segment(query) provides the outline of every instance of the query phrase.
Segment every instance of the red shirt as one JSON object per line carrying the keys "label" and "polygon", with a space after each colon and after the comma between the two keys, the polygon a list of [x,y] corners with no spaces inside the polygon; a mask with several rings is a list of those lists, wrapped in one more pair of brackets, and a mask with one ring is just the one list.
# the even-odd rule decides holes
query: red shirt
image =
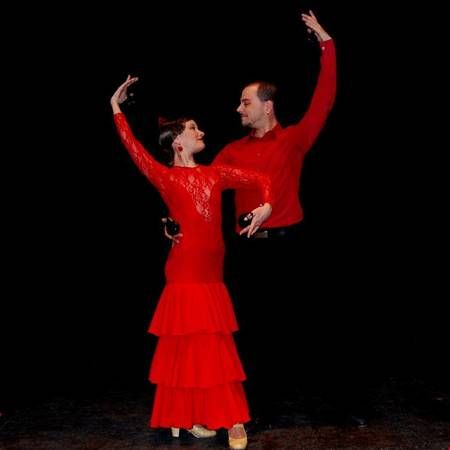
{"label": "red shirt", "polygon": [[[283,227],[300,222],[303,218],[303,211],[299,198],[300,180],[301,172],[305,155],[311,148],[323,126],[335,100],[336,90],[336,64],[335,47],[332,39],[321,43],[321,68],[314,94],[307,112],[297,124],[284,128],[279,125],[260,138],[255,137],[252,133],[227,145],[214,160],[214,164],[225,164],[258,171],[266,175],[272,183],[273,202],[272,216],[264,223],[264,228]],[[236,190],[236,210],[237,218],[242,213],[251,211],[258,204],[263,203],[259,190]]]}

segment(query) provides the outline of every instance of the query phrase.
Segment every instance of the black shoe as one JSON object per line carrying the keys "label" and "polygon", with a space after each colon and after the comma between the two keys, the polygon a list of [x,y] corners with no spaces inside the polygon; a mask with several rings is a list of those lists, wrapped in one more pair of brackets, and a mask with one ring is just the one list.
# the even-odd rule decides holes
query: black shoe
{"label": "black shoe", "polygon": [[360,415],[350,415],[349,418],[349,422],[350,424],[359,428],[364,428],[368,426],[367,419],[364,417]]}
{"label": "black shoe", "polygon": [[274,428],[276,424],[280,422],[281,414],[277,408],[274,408],[269,411],[265,409],[256,411],[252,414],[253,418],[251,423],[251,427],[258,431],[260,431]]}

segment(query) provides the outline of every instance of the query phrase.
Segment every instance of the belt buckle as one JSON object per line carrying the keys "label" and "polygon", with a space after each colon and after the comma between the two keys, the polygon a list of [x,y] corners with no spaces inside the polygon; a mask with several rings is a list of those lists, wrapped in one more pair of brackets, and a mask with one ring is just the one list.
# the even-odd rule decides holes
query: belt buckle
{"label": "belt buckle", "polygon": [[267,238],[269,237],[269,233],[268,230],[259,230],[261,231],[256,231],[253,235],[254,238],[259,239],[263,238]]}

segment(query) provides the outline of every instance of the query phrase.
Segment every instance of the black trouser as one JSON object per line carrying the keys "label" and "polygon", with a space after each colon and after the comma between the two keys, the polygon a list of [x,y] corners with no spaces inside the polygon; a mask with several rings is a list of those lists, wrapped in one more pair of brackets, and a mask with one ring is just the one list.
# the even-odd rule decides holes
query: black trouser
{"label": "black trouser", "polygon": [[370,354],[359,353],[364,342],[365,323],[348,303],[354,301],[362,308],[364,298],[352,292],[353,278],[348,272],[348,266],[343,267],[345,242],[336,245],[330,240],[312,236],[305,225],[301,224],[287,229],[287,233],[270,233],[267,238],[250,239],[237,237],[228,245],[226,276],[236,311],[240,329],[236,336],[239,352],[247,374],[246,388],[253,416],[270,412],[283,401],[299,394],[311,399],[317,395],[325,396],[342,411],[355,409],[360,400],[364,400]]}
{"label": "black trouser", "polygon": [[307,332],[310,321],[308,293],[311,289],[310,282],[305,232],[302,224],[270,232],[268,237],[256,238],[235,237],[228,247],[226,272],[228,285],[233,299],[240,329],[236,336],[239,352],[247,374],[246,387],[252,411],[257,414],[264,408],[272,408],[275,403],[299,381],[302,362],[301,356],[309,351]]}

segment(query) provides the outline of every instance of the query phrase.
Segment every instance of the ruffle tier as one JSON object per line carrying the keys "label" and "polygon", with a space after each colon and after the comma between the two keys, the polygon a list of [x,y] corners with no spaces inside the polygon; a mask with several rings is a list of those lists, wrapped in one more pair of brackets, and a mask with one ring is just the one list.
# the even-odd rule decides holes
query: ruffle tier
{"label": "ruffle tier", "polygon": [[148,331],[158,336],[168,336],[204,333],[230,333],[236,331],[238,327],[231,300],[226,287],[221,281],[213,283],[168,283],[162,293]]}
{"label": "ruffle tier", "polygon": [[237,352],[232,334],[198,334],[185,336],[164,336],[159,338],[152,363],[149,377],[151,382],[155,384],[174,387],[187,388],[192,387],[203,388],[210,387],[226,383],[245,380],[245,374]]}
{"label": "ruffle tier", "polygon": [[210,429],[230,428],[237,423],[247,423],[250,419],[248,407],[244,391],[241,382],[236,382],[217,386],[205,389],[188,389],[168,387],[157,385],[152,414],[149,425],[154,428],[159,427],[177,427],[190,429],[195,424],[201,424]]}

